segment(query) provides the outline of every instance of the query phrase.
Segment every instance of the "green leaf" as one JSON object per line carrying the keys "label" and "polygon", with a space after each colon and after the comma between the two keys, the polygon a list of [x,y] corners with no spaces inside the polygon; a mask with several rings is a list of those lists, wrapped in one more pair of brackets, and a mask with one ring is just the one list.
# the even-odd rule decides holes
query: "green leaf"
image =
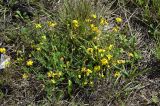
{"label": "green leaf", "polygon": [[134,56],[136,59],[140,59],[141,57],[139,53],[135,52],[134,51]]}
{"label": "green leaf", "polygon": [[23,27],[22,29],[21,27],[21,34],[27,34],[28,32],[27,28]]}

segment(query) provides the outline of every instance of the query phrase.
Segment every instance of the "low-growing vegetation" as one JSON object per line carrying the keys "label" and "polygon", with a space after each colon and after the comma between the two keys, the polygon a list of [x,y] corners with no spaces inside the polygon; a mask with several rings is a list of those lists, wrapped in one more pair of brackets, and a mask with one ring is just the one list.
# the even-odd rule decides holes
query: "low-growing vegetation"
{"label": "low-growing vegetation", "polygon": [[[25,105],[30,106],[38,105],[42,106],[59,105],[79,106],[84,105],[121,106],[140,105],[144,106],[151,105],[159,106],[159,102],[160,95],[158,77],[156,82],[153,83],[147,76],[154,76],[152,69],[159,75],[159,65],[155,66],[154,62],[158,62],[160,58],[159,37],[159,22],[160,10],[158,0],[155,0],[146,2],[142,0],[129,1],[123,0],[110,1],[96,0],[91,1],[87,0],[58,0],[60,1],[40,0],[16,1],[12,0],[12,1],[0,3],[1,8],[0,11],[1,24],[0,35],[0,49],[1,59],[0,63],[1,67],[0,74],[0,103],[5,106],[15,105]],[[150,48],[141,38],[140,33],[143,35],[149,35],[149,39],[154,40],[154,47]],[[136,15],[132,14],[129,16],[134,7],[140,9]],[[139,26],[147,30],[143,31],[137,30],[136,25],[131,23],[139,23]],[[150,93],[150,97],[147,98],[146,90]],[[156,89],[150,89],[149,86],[154,86]],[[146,47],[152,50],[150,51],[145,51]],[[142,46],[141,41],[146,46]],[[128,6],[133,5],[133,7]]]}

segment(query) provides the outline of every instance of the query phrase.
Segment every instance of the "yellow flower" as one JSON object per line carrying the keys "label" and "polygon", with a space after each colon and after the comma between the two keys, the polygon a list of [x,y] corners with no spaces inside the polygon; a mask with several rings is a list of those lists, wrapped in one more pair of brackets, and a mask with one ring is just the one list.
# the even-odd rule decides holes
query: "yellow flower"
{"label": "yellow flower", "polygon": [[94,71],[100,71],[101,69],[101,67],[99,66],[94,66]]}
{"label": "yellow flower", "polygon": [[106,51],[103,49],[98,49],[99,54],[100,53],[104,53]]}
{"label": "yellow flower", "polygon": [[6,49],[4,48],[0,48],[0,53],[6,53]]}
{"label": "yellow flower", "polygon": [[53,73],[54,72],[50,71],[46,73],[48,74],[47,75],[49,78],[52,77]]}
{"label": "yellow flower", "polygon": [[93,32],[100,33],[100,29],[99,31],[98,27],[91,27],[91,29]]}
{"label": "yellow flower", "polygon": [[92,14],[91,17],[95,19],[97,18],[96,14]]}
{"label": "yellow flower", "polygon": [[115,27],[113,27],[112,31],[117,32],[118,32],[120,28],[117,26]]}
{"label": "yellow flower", "polygon": [[93,52],[93,48],[87,48],[87,53],[92,54]]}
{"label": "yellow flower", "polygon": [[130,57],[134,57],[133,53],[128,53],[129,58]]}
{"label": "yellow flower", "polygon": [[109,54],[107,55],[108,61],[109,59],[110,61],[113,56]]}
{"label": "yellow flower", "polygon": [[103,25],[108,25],[108,23],[106,19],[102,18],[100,20],[100,24]]}
{"label": "yellow flower", "polygon": [[106,66],[109,68],[112,66],[108,65]]}
{"label": "yellow flower", "polygon": [[49,21],[47,22],[49,27],[54,27],[58,24],[55,22],[54,22]]}
{"label": "yellow flower", "polygon": [[38,51],[40,51],[42,49],[39,47],[35,49]]}
{"label": "yellow flower", "polygon": [[93,28],[96,26],[94,24],[90,24],[90,27]]}
{"label": "yellow flower", "polygon": [[57,76],[59,75],[55,72],[52,73],[52,78],[56,76]]}
{"label": "yellow flower", "polygon": [[50,80],[52,84],[55,84],[57,82],[53,79]]}
{"label": "yellow flower", "polygon": [[117,63],[120,64],[124,64],[125,62],[125,60],[117,60]]}
{"label": "yellow flower", "polygon": [[74,24],[78,24],[78,21],[77,20],[73,20],[72,23]]}
{"label": "yellow flower", "polygon": [[92,70],[88,69],[84,67],[80,70],[83,72],[88,76],[92,73]]}
{"label": "yellow flower", "polygon": [[86,75],[89,76],[92,72],[92,70],[88,69],[86,71]]}
{"label": "yellow flower", "polygon": [[23,79],[27,79],[29,77],[28,74],[24,73],[22,76]]}
{"label": "yellow flower", "polygon": [[61,77],[62,76],[62,72],[61,71],[57,71],[59,72],[56,72],[57,77]]}
{"label": "yellow flower", "polygon": [[84,72],[86,72],[86,67],[82,67],[81,71]]}
{"label": "yellow flower", "polygon": [[79,26],[78,20],[73,20],[72,23],[74,28],[80,27]]}
{"label": "yellow flower", "polygon": [[101,77],[104,78],[105,77],[104,74],[101,74]]}
{"label": "yellow flower", "polygon": [[94,25],[95,24],[90,24],[90,27],[93,32],[100,33],[100,32],[99,28]]}
{"label": "yellow flower", "polygon": [[40,24],[35,24],[35,26],[37,29],[42,28],[42,25]]}
{"label": "yellow flower", "polygon": [[101,64],[104,65],[108,64],[108,60],[104,58],[101,60]]}
{"label": "yellow flower", "polygon": [[113,46],[111,43],[108,48],[110,50],[112,50]]}
{"label": "yellow flower", "polygon": [[78,75],[79,80],[81,77],[81,75]]}
{"label": "yellow flower", "polygon": [[115,19],[117,23],[119,23],[123,22],[122,18],[120,17],[118,17]]}
{"label": "yellow flower", "polygon": [[85,19],[86,22],[91,22],[93,20],[89,19]]}
{"label": "yellow flower", "polygon": [[99,72],[99,77],[104,78],[105,77],[103,73],[101,75]]}
{"label": "yellow flower", "polygon": [[46,40],[46,36],[44,34],[41,38],[44,40]]}
{"label": "yellow flower", "polygon": [[28,60],[26,63],[27,66],[32,66],[33,65],[33,61],[32,60]]}
{"label": "yellow flower", "polygon": [[114,75],[114,77],[120,77],[121,73],[118,71],[116,71]]}
{"label": "yellow flower", "polygon": [[89,83],[92,88],[94,84],[94,82],[93,81],[89,81],[91,82]]}

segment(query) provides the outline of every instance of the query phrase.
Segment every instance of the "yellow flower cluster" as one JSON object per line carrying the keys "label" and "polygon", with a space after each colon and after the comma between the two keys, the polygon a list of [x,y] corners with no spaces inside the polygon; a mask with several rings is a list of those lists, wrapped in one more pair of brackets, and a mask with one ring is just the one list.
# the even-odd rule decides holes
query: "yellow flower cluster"
{"label": "yellow flower cluster", "polygon": [[4,53],[2,54],[6,53],[6,49],[4,48],[0,48],[0,53]]}
{"label": "yellow flower cluster", "polygon": [[28,74],[24,73],[22,76],[23,79],[27,79],[29,77]]}
{"label": "yellow flower cluster", "polygon": [[118,17],[115,19],[117,23],[119,23],[123,22],[122,18],[120,17]]}
{"label": "yellow flower cluster", "polygon": [[81,75],[78,75],[79,80],[81,77]]}
{"label": "yellow flower cluster", "polygon": [[105,77],[103,73],[99,73],[99,77],[104,78]]}
{"label": "yellow flower cluster", "polygon": [[55,22],[54,22],[49,21],[47,22],[49,27],[54,27],[58,24]]}
{"label": "yellow flower cluster", "polygon": [[92,14],[91,17],[95,19],[97,18],[96,14]]}
{"label": "yellow flower cluster", "polygon": [[117,32],[121,29],[117,26],[116,26],[112,28],[113,33],[114,32]]}
{"label": "yellow flower cluster", "polygon": [[87,52],[88,54],[92,54],[93,52],[93,48],[87,48]]}
{"label": "yellow flower cluster", "polygon": [[50,80],[52,84],[55,84],[56,83],[55,79],[52,79]]}
{"label": "yellow flower cluster", "polygon": [[92,20],[88,18],[84,20],[86,21],[84,22],[88,22],[88,23],[92,21]]}
{"label": "yellow flower cluster", "polygon": [[73,26],[75,29],[79,27],[79,23],[78,20],[73,20],[72,22]]}
{"label": "yellow flower cluster", "polygon": [[88,69],[85,67],[84,67],[80,70],[88,76],[92,73],[92,70]]}
{"label": "yellow flower cluster", "polygon": [[125,64],[125,60],[117,60],[117,63],[120,64]]}
{"label": "yellow flower cluster", "polygon": [[100,20],[100,25],[108,25],[108,23],[106,19],[102,18]]}
{"label": "yellow flower cluster", "polygon": [[93,24],[91,24],[90,27],[92,31],[96,33],[100,33],[100,30],[97,28],[99,27],[97,27]]}
{"label": "yellow flower cluster", "polygon": [[44,40],[46,40],[46,36],[44,34],[41,38]]}
{"label": "yellow flower cluster", "polygon": [[121,73],[118,71],[116,71],[114,75],[114,77],[117,77],[115,78],[120,77]]}
{"label": "yellow flower cluster", "polygon": [[107,50],[103,49],[98,49],[99,54],[100,53],[103,53]]}
{"label": "yellow flower cluster", "polygon": [[112,50],[114,46],[111,44],[110,44],[108,48],[108,50]]}
{"label": "yellow flower cluster", "polygon": [[101,67],[99,66],[94,66],[94,71],[98,71],[97,72],[101,70]]}
{"label": "yellow flower cluster", "polygon": [[36,48],[37,51],[41,51],[41,48],[39,47]]}
{"label": "yellow flower cluster", "polygon": [[[88,48],[87,51],[88,54],[93,54],[93,53],[94,49],[95,49],[96,49],[95,52],[96,51],[100,54],[101,57],[100,62],[102,66],[103,66],[107,65],[109,69],[110,66],[109,63],[113,57],[114,56],[110,54],[109,51],[113,49],[114,46],[111,44],[105,49],[94,47],[95,48],[93,49],[94,48]],[[100,66],[95,66],[94,69],[94,71],[99,71],[100,70]],[[99,55],[95,55],[98,56],[99,56]],[[96,56],[95,58],[97,58]]]}
{"label": "yellow flower cluster", "polygon": [[27,66],[32,66],[33,65],[33,61],[32,60],[28,60],[26,63]]}
{"label": "yellow flower cluster", "polygon": [[92,81],[90,81],[89,84],[92,88],[94,86],[94,82]]}
{"label": "yellow flower cluster", "polygon": [[35,24],[35,28],[39,29],[43,27],[42,26],[41,24]]}
{"label": "yellow flower cluster", "polygon": [[101,59],[101,64],[103,65],[107,65],[109,63],[107,59],[106,58],[102,58],[104,59]]}
{"label": "yellow flower cluster", "polygon": [[109,59],[110,61],[113,56],[110,54],[107,54],[108,61]]}
{"label": "yellow flower cluster", "polygon": [[52,77],[53,79],[56,75],[58,78],[62,76],[62,72],[60,71],[52,72],[54,71],[49,71],[47,74],[47,75],[50,79]]}
{"label": "yellow flower cluster", "polygon": [[134,57],[133,53],[128,53],[129,58],[130,57]]}

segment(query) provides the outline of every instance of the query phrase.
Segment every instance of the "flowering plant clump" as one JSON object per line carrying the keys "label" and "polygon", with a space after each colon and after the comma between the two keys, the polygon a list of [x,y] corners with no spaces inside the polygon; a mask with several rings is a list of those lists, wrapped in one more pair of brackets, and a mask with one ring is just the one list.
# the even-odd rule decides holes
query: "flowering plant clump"
{"label": "flowering plant clump", "polygon": [[[33,73],[39,79],[43,82],[48,92],[52,89],[55,88],[59,90],[65,91],[67,90],[70,96],[76,88],[84,88],[93,87],[97,85],[95,83],[107,78],[111,78],[110,81],[114,83],[118,80],[123,79],[129,76],[131,72],[125,69],[132,69],[137,65],[134,65],[138,58],[138,54],[135,48],[130,48],[136,42],[129,40],[132,38],[126,38],[120,26],[123,21],[122,18],[117,18],[113,21],[115,25],[107,30],[104,30],[104,27],[108,26],[113,23],[110,23],[104,16],[100,16],[93,12],[87,13],[89,15],[83,16],[79,16],[78,11],[73,14],[67,14],[68,12],[65,13],[66,16],[60,17],[60,16],[55,19],[59,21],[52,20],[44,22],[34,23],[28,24],[27,28],[22,28],[21,35],[25,35],[21,38],[30,46],[25,47],[30,50],[25,54],[17,52],[18,56],[16,62],[17,63],[21,64],[24,71],[22,78],[27,80],[30,74],[27,73]],[[5,53],[6,51],[2,48],[0,48],[0,53]],[[52,95],[49,92],[48,95]]]}
{"label": "flowering plant clump", "polygon": [[[34,38],[34,42],[31,43],[32,50],[28,58],[33,58],[26,61],[26,66],[25,70],[32,71],[30,70],[36,71],[41,74],[44,73],[43,76],[45,76],[45,81],[46,87],[50,86],[50,85],[58,87],[67,84],[68,93],[70,94],[73,90],[75,85],[81,87],[94,87],[96,82],[107,77],[112,76],[115,80],[120,77],[123,77],[123,71],[126,64],[131,64],[130,60],[134,58],[133,52],[127,50],[129,48],[118,47],[121,41],[123,42],[120,37],[117,43],[116,41],[118,38],[117,31],[108,31],[107,33],[102,31],[101,27],[110,23],[106,19],[102,17],[98,18],[95,14],[93,14],[86,18],[86,21],[82,21],[79,19],[73,19],[69,22],[67,22],[66,31],[63,35],[63,31],[59,30],[57,31],[56,27],[60,27],[57,22],[53,21],[47,21],[47,23],[42,23],[36,24],[36,26]],[[23,74],[23,79],[27,79],[29,74]],[[117,23],[121,21],[120,19],[116,19]],[[128,57],[124,58],[123,56],[125,53]],[[42,26],[43,25],[43,31],[39,30]],[[111,36],[104,36],[105,34],[109,34]],[[115,32],[115,36],[111,34]],[[122,49],[126,49],[126,51],[122,51]],[[47,72],[43,72],[43,70],[47,70]],[[106,44],[101,43],[106,41]],[[2,49],[1,52],[5,52]],[[52,27],[53,29],[47,28]],[[130,43],[125,43],[128,44]]]}

